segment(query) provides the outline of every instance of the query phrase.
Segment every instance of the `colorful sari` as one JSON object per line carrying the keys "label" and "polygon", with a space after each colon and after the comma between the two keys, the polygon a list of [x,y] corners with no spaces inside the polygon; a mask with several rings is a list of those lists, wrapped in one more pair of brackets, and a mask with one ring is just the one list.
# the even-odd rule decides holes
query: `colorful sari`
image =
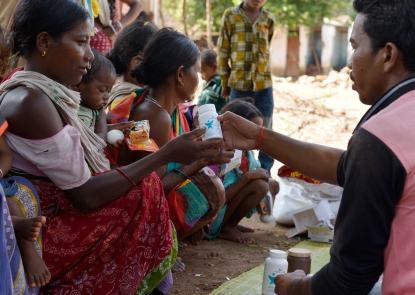
{"label": "colorful sari", "polygon": [[[9,259],[8,263],[10,267],[10,273],[12,280],[12,288],[13,292],[5,293],[0,294],[16,294],[33,295],[38,294],[40,288],[30,288],[27,284],[24,270],[19,249],[15,237],[12,224],[10,219],[8,219],[9,212],[5,198],[2,196],[3,202],[3,213],[5,224],[5,240]],[[6,189],[1,191],[6,197],[9,197],[18,204],[25,218],[31,218],[40,216],[40,208],[39,197],[34,187],[26,178],[16,176],[18,177],[9,177],[2,180],[2,187]],[[42,257],[42,246],[41,233],[34,245],[40,257]]]}
{"label": "colorful sari", "polygon": [[34,178],[32,182],[39,194],[42,208],[42,214],[47,217],[47,223],[43,230],[44,260],[52,275],[52,281],[46,286],[41,288],[40,294],[129,294],[146,295],[151,293],[169,272],[173,265],[177,255],[177,242],[169,219],[167,203],[163,194],[161,182],[154,173],[144,179],[122,197],[98,209],[86,214],[80,212],[65,195],[63,191],[51,182]]}
{"label": "colorful sari", "polygon": [[[220,202],[218,194],[214,185],[209,178],[204,172],[198,172],[192,179],[181,182],[166,195],[169,205],[170,217],[176,229],[186,232],[190,230],[199,220],[210,220],[215,216],[220,206]],[[117,101],[117,104],[112,105],[107,117],[109,123],[127,122],[133,109],[143,102],[148,92],[148,89],[136,89],[129,95],[122,99]],[[170,140],[182,134],[190,131],[189,124],[185,114],[180,106],[176,108],[171,116],[172,126],[170,133]],[[190,241],[195,244],[206,236],[206,230],[202,230],[192,235]],[[181,164],[172,162],[167,165],[166,172],[171,172],[174,168],[178,168]],[[192,111],[194,110],[186,106],[186,110]]]}

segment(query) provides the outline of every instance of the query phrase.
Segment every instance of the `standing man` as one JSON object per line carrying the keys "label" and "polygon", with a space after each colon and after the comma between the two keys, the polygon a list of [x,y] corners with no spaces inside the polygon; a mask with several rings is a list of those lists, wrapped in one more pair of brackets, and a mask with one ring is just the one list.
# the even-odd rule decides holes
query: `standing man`
{"label": "standing man", "polygon": [[223,122],[224,137],[228,148],[251,149],[258,147],[294,169],[313,178],[345,187],[335,226],[330,262],[310,278],[300,271],[275,277],[275,292],[279,295],[367,295],[383,272],[382,295],[398,295],[415,294],[415,265],[412,258],[415,252],[415,237],[414,233],[415,215],[415,56],[415,0],[354,0],[354,7],[358,14],[355,20],[350,40],[354,51],[348,62],[348,67],[352,70],[350,77],[362,103],[372,106],[360,121],[351,138],[346,151],[298,141],[269,130],[261,132],[260,128],[229,112],[217,118]]}
{"label": "standing man", "polygon": [[[230,97],[230,101],[237,98],[252,97],[255,101],[255,105],[261,112],[264,117],[263,125],[267,128],[272,129],[272,120],[274,104],[273,97],[272,78],[271,76],[269,54],[270,44],[273,34],[275,20],[274,15],[262,8],[267,0],[247,0],[238,6],[229,8],[225,11],[222,20],[218,42],[219,62],[219,72],[221,77],[222,89],[222,97],[226,98]],[[274,162],[273,158],[260,151],[259,158],[262,168],[268,171],[269,175]]]}

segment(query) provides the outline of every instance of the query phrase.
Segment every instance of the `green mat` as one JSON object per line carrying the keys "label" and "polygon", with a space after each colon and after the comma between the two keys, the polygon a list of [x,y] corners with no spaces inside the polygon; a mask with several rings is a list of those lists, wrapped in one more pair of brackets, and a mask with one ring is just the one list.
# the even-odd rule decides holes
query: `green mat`
{"label": "green mat", "polygon": [[[242,274],[236,278],[229,281],[223,284],[217,289],[213,291],[210,295],[261,295],[261,290],[263,277],[264,265],[264,264]],[[302,248],[310,250],[312,254],[312,258],[311,273],[315,273],[327,263],[329,262],[330,256],[329,252],[330,250],[331,244],[308,241],[303,241],[295,246],[295,248]]]}

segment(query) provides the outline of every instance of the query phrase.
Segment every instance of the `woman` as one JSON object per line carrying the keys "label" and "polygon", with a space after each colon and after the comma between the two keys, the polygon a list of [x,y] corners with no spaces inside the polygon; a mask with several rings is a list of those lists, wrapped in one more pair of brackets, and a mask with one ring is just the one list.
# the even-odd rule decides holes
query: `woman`
{"label": "woman", "polygon": [[79,94],[67,88],[79,83],[93,57],[89,43],[91,28],[87,11],[78,2],[63,0],[48,1],[36,0],[22,0],[16,11],[12,31],[14,42],[13,53],[24,56],[27,61],[24,71],[17,72],[11,79],[0,85],[0,110],[10,124],[4,136],[13,152],[14,162],[12,168],[15,174],[23,175],[32,182],[38,191],[43,215],[48,219],[43,231],[43,258],[51,274],[51,281],[40,289],[42,294],[148,294],[162,281],[173,264],[176,256],[175,232],[170,225],[168,209],[161,184],[156,174],[152,173],[155,167],[166,165],[171,160],[187,163],[206,157],[214,158],[221,141],[207,143],[194,141],[205,130],[196,130],[177,139],[141,161],[109,172],[109,164],[102,152],[105,143],[77,119],[77,111],[80,99]]}
{"label": "woman", "polygon": [[[91,38],[91,47],[103,53],[107,52],[111,49],[115,38],[123,29],[125,27],[133,22],[138,16],[142,9],[142,3],[138,0],[98,0],[100,11],[98,18],[95,18],[95,27],[97,31]],[[128,11],[123,17],[121,14],[121,4],[124,3],[130,7]]]}
{"label": "woman", "polygon": [[149,38],[155,34],[157,30],[147,22],[135,21],[124,29],[118,36],[112,49],[106,54],[107,58],[111,61],[116,69],[117,75],[120,75],[120,82],[112,88],[109,100],[109,107],[111,104],[116,105],[120,99],[130,94],[134,90],[144,85],[139,85],[135,79],[130,75],[131,69],[135,67],[141,60],[140,55]]}
{"label": "woman", "polygon": [[[109,114],[110,122],[119,122],[125,120],[149,120],[151,129],[150,135],[160,148],[166,145],[169,141],[183,133],[189,132],[191,127],[180,109],[178,104],[191,100],[198,85],[198,72],[200,68],[200,52],[196,45],[186,36],[170,28],[163,28],[151,38],[144,49],[142,61],[130,73],[140,84],[149,85],[147,89],[136,90],[121,102]],[[191,243],[196,244],[207,234],[202,229],[216,214],[224,202],[224,189],[220,179],[215,176],[206,179],[203,183],[198,183],[199,171],[203,168],[216,162],[209,159],[204,159],[195,162],[190,165],[181,165],[172,160],[169,164],[158,169],[157,173],[161,179],[170,205],[170,215],[178,232],[179,241],[189,236]],[[127,164],[146,157],[149,153],[143,152],[132,152],[125,148],[120,151],[118,159],[119,163]],[[188,212],[183,208],[183,203],[190,202],[187,198],[194,199],[195,204],[201,200],[206,203],[198,205],[205,206],[209,203],[208,209],[197,212]],[[181,192],[182,184],[192,177],[192,181],[197,187],[192,189],[192,193]],[[223,155],[232,156],[233,152],[224,151]],[[192,219],[187,215],[191,213]]]}

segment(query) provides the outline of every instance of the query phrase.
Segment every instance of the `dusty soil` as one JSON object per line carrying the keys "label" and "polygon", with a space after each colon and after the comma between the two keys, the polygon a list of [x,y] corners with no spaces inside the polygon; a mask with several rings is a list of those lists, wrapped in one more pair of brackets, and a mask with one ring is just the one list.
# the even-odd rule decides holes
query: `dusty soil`
{"label": "dusty soil", "polygon": [[[324,88],[314,85],[302,85],[275,78],[274,89],[274,130],[300,140],[345,149],[348,141],[355,126],[368,107],[360,103],[357,94],[349,88],[338,87]],[[279,249],[286,250],[298,243],[306,237],[285,238],[285,233],[289,228],[274,224],[265,224],[259,221],[259,217],[255,215],[249,219],[243,219],[242,224],[255,228],[255,232],[249,235],[255,239],[256,244],[250,245],[245,245],[219,239],[208,241],[203,241],[196,247],[189,245],[178,252],[186,266],[186,271],[182,273],[173,274],[175,282],[171,294],[195,294],[204,295],[209,294],[229,279],[233,279],[243,273],[263,263],[268,255],[269,249]],[[276,162],[272,170],[272,176],[276,176],[281,163]]]}

